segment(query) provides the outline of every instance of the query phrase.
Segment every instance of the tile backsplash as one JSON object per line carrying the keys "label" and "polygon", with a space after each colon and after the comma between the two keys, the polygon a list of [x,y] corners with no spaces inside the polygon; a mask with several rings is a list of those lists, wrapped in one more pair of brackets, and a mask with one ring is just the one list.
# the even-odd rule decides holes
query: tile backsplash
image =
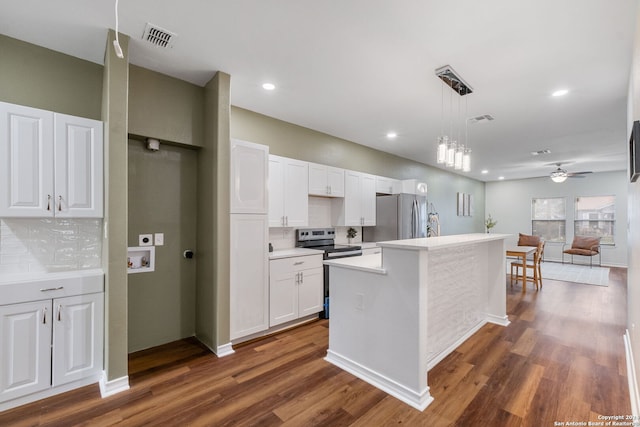
{"label": "tile backsplash", "polygon": [[0,274],[51,272],[100,268],[102,256],[102,219],[88,219],[10,218],[0,219]]}

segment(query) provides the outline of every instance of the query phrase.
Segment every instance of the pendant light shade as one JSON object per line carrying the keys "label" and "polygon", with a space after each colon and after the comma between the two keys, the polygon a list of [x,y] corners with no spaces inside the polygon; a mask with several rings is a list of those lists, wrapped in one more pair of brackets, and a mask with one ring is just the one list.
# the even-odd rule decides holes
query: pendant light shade
{"label": "pendant light shade", "polygon": [[470,172],[471,168],[471,161],[470,150],[465,150],[465,152],[463,156],[462,164],[462,168],[463,172]]}
{"label": "pendant light shade", "polygon": [[453,167],[455,164],[456,142],[454,141],[448,146],[447,151],[446,159],[446,163],[445,163],[447,167]]}
{"label": "pendant light shade", "polygon": [[463,152],[464,148],[462,147],[458,147],[455,153],[454,162],[454,168],[457,170],[461,170],[463,165]]}
{"label": "pendant light shade", "polygon": [[438,137],[438,141],[439,141],[437,149],[437,163],[439,164],[443,164],[446,162],[447,152],[447,148],[448,137],[444,136],[440,136],[442,137]]}

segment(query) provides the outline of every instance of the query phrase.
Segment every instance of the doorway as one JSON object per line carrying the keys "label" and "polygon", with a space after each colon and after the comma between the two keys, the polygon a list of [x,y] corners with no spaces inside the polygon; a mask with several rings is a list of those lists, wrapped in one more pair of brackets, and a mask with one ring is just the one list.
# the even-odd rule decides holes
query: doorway
{"label": "doorway", "polygon": [[197,150],[162,143],[158,151],[147,150],[145,142],[130,139],[128,146],[128,243],[130,247],[139,245],[139,235],[162,233],[164,242],[160,247],[154,238],[155,252],[155,262],[154,271],[128,275],[128,352],[133,352],[195,335],[196,258],[187,259],[184,255],[184,250],[195,250],[196,244],[197,180]]}

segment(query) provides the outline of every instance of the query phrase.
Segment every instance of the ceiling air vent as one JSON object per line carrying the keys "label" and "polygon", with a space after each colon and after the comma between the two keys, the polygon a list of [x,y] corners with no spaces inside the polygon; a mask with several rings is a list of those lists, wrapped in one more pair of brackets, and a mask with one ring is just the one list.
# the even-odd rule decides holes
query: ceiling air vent
{"label": "ceiling air vent", "polygon": [[164,48],[172,48],[174,40],[177,36],[176,34],[164,29],[147,22],[142,39],[156,46]]}
{"label": "ceiling air vent", "polygon": [[475,123],[479,123],[483,122],[492,121],[494,120],[494,117],[488,114],[483,115],[477,116],[472,118],[471,119],[470,117],[468,121],[473,124]]}

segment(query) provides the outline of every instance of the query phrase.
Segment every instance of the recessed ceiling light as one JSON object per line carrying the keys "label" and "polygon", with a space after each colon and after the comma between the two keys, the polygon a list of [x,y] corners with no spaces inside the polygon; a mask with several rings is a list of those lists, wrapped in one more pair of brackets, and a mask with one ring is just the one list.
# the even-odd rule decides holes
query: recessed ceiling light
{"label": "recessed ceiling light", "polygon": [[485,169],[486,170],[482,170],[481,173],[484,174],[488,174],[489,172],[489,171]]}
{"label": "recessed ceiling light", "polygon": [[566,89],[559,89],[561,90],[557,90],[551,94],[553,95],[551,96],[558,97],[563,96],[567,94],[568,94],[569,91]]}
{"label": "recessed ceiling light", "polygon": [[386,138],[393,139],[397,137],[397,133],[393,132],[388,132],[386,136],[388,137]]}
{"label": "recessed ceiling light", "polygon": [[503,180],[506,178],[504,176],[500,176],[499,175],[498,180]]}
{"label": "recessed ceiling light", "polygon": [[263,89],[268,90],[270,91],[275,89],[275,85],[272,83],[265,83],[262,85]]}

